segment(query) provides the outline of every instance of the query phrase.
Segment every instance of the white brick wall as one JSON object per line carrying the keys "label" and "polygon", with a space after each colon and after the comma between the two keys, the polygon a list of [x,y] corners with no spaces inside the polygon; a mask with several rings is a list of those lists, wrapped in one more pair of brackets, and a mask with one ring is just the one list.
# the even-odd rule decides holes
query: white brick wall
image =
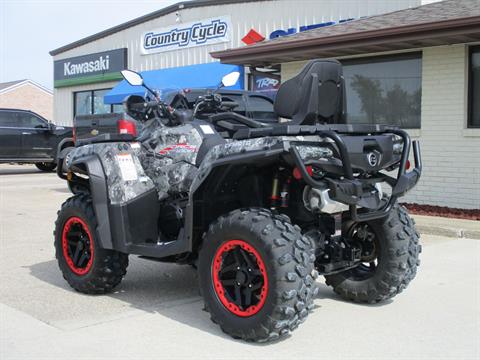
{"label": "white brick wall", "polygon": [[[421,129],[410,132],[414,139],[420,140],[422,150],[423,166],[422,178],[414,190],[405,197],[401,201],[468,209],[480,209],[480,132],[476,129],[466,129],[467,117],[467,52],[466,45],[448,46],[423,48]],[[305,62],[282,63],[282,77],[283,81],[297,74]]]}
{"label": "white brick wall", "polygon": [[406,197],[405,201],[426,204],[472,209],[480,209],[480,136],[465,136],[474,135],[475,129],[466,129],[468,100],[467,73],[468,52],[466,45],[455,45],[429,48],[423,49],[421,129],[419,139],[421,143],[424,168],[422,179],[413,192]]}

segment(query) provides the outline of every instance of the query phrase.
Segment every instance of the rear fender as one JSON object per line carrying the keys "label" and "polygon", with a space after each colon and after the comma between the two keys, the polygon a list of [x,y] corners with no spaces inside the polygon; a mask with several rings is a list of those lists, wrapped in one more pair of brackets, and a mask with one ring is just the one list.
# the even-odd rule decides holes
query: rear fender
{"label": "rear fender", "polygon": [[224,178],[216,175],[214,170],[224,168],[227,172],[233,167],[247,165],[257,166],[261,164],[267,165],[267,164],[279,161],[279,157],[286,153],[282,145],[265,150],[247,152],[221,157],[202,165],[198,175],[191,187],[188,204],[185,210],[185,232],[187,240],[187,248],[191,251],[195,248],[194,243],[199,240],[204,231],[208,228],[208,224],[215,219],[208,217],[209,210],[204,201],[204,189],[209,187],[210,184],[220,185]]}

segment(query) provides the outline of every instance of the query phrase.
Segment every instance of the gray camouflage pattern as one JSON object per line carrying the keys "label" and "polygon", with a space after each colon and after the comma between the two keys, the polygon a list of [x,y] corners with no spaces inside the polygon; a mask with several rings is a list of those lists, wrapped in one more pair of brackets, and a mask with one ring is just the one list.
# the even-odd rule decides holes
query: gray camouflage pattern
{"label": "gray camouflage pattern", "polygon": [[[67,161],[67,167],[81,157],[97,154],[104,168],[107,181],[109,199],[112,204],[122,204],[131,200],[154,188],[157,190],[159,200],[164,200],[171,196],[183,194],[186,196],[198,187],[211,169],[212,163],[223,157],[259,150],[268,150],[284,141],[296,141],[298,150],[303,160],[314,159],[333,156],[331,149],[323,147],[307,145],[298,145],[299,139],[295,137],[268,137],[240,140],[226,140],[226,143],[214,146],[207,154],[198,168],[195,163],[204,136],[193,126],[189,124],[173,127],[169,127],[156,123],[144,127],[142,136],[147,139],[141,147],[139,143],[127,143],[123,142],[90,144],[73,149]],[[136,172],[136,180],[124,180],[117,156],[123,154],[131,154]]]}
{"label": "gray camouflage pattern", "polygon": [[229,140],[224,144],[217,145],[210,150],[202,161],[198,171],[201,176],[194,179],[191,187],[191,191],[197,188],[205,177],[211,170],[212,163],[221,158],[232,155],[261,150],[267,150],[278,144],[282,141],[281,137],[266,137],[262,138],[258,138],[243,140]]}
{"label": "gray camouflage pattern", "polygon": [[149,132],[149,140],[146,142],[150,145],[150,149],[156,153],[172,159],[174,162],[181,161],[187,162],[194,165],[197,157],[198,150],[202,143],[203,137],[196,128],[189,124],[185,124],[176,127],[158,126],[151,131],[146,128],[145,130]]}
{"label": "gray camouflage pattern", "polygon": [[[154,183],[145,173],[139,159],[141,154],[140,145],[136,148],[132,148],[132,144],[120,142],[118,143],[99,143],[86,145],[73,149],[67,163],[68,167],[78,159],[92,155],[97,155],[102,163],[105,172],[109,197],[111,204],[123,204],[154,188]],[[117,155],[122,154],[131,154],[137,175],[137,180],[127,180],[123,179]]]}
{"label": "gray camouflage pattern", "polygon": [[333,156],[333,153],[331,149],[325,147],[305,145],[297,145],[296,147],[301,158],[301,159],[305,161],[310,160],[315,160],[321,158],[329,158]]}
{"label": "gray camouflage pattern", "polygon": [[173,127],[160,126],[155,128],[151,131],[148,128],[144,130],[149,132],[149,140],[147,142],[150,151],[144,152],[140,159],[143,167],[148,176],[154,181],[160,201],[171,195],[188,192],[197,172],[195,164],[199,149],[203,141],[203,137],[196,128],[189,124],[184,125]]}
{"label": "gray camouflage pattern", "polygon": [[189,163],[180,161],[177,162],[173,159],[166,157],[143,156],[141,159],[142,166],[146,169],[146,173],[154,183],[158,193],[159,200],[165,199],[170,195],[178,193],[185,193],[189,191],[191,183],[196,176],[198,170],[195,166]]}

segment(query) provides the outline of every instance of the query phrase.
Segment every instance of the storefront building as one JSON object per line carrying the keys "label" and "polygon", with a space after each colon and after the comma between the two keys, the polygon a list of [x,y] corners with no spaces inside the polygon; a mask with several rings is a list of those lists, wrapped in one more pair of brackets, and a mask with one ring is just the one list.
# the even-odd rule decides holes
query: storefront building
{"label": "storefront building", "polygon": [[301,0],[297,1],[279,0],[256,1],[248,0],[199,0],[179,3],[69,44],[51,52],[54,62],[54,120],[57,124],[70,125],[75,115],[117,111],[124,94],[117,90],[111,91],[121,80],[120,70],[127,68],[146,73],[157,88],[207,87],[216,85],[224,74],[235,69],[244,75],[236,88],[249,88],[273,94],[280,83],[280,68],[275,68],[267,74],[248,67],[244,68],[243,64],[223,65],[211,57],[209,53],[256,42],[265,38],[269,39],[293,34],[365,17],[420,5],[420,0],[370,1],[361,0],[339,1],[331,0],[317,1]]}
{"label": "storefront building", "polygon": [[308,60],[320,58],[335,58],[343,63],[347,101],[347,122],[394,124],[408,130],[414,139],[420,139],[424,163],[423,177],[413,192],[402,200],[406,202],[466,209],[480,209],[480,2],[476,0],[447,0],[418,7],[352,21],[328,27],[315,29],[249,46],[214,52],[212,56],[227,64],[240,64],[251,67],[270,65],[281,69],[281,81],[285,81],[298,73]]}

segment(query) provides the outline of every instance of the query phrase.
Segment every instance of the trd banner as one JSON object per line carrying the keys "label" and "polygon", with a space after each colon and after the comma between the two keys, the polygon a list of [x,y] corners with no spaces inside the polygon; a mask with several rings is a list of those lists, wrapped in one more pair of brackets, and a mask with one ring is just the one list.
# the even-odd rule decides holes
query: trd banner
{"label": "trd banner", "polygon": [[272,98],[274,98],[280,86],[281,81],[279,76],[272,74],[258,73],[254,73],[252,79],[251,88],[253,91],[260,92]]}

